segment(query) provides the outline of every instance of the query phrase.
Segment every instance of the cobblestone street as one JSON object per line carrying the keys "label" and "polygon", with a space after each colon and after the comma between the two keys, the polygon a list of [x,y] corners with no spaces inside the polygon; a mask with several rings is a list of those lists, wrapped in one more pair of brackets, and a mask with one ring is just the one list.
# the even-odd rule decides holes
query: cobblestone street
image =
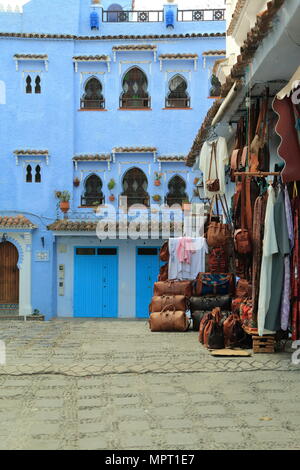
{"label": "cobblestone street", "polygon": [[214,358],[198,344],[197,333],[176,334],[150,333],[146,321],[113,321],[57,320],[49,322],[0,322],[0,339],[6,343],[6,365],[0,366],[0,449],[179,449],[300,449],[300,401],[299,368],[291,364],[291,354],[256,355],[248,358]]}

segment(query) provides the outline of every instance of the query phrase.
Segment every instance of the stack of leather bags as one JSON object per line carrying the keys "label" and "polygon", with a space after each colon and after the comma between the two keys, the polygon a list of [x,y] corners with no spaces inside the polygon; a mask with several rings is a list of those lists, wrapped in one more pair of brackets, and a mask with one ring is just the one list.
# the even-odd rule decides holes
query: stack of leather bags
{"label": "stack of leather bags", "polygon": [[171,281],[159,281],[154,284],[154,295],[151,303],[149,307],[150,315],[149,324],[151,331],[188,331],[190,322],[187,315],[187,311],[189,308],[189,299],[192,294],[192,282],[188,281],[179,281],[173,280]]}

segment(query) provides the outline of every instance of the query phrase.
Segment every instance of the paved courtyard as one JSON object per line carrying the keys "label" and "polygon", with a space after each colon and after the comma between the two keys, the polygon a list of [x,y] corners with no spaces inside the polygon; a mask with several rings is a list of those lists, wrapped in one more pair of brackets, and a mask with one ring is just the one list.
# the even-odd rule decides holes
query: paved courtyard
{"label": "paved courtyard", "polygon": [[254,356],[247,358],[214,358],[197,342],[197,333],[151,333],[145,321],[71,320],[44,322],[0,322],[0,339],[6,343],[6,364],[0,367],[0,449],[163,449],[300,449],[300,366],[292,366],[290,353]]}

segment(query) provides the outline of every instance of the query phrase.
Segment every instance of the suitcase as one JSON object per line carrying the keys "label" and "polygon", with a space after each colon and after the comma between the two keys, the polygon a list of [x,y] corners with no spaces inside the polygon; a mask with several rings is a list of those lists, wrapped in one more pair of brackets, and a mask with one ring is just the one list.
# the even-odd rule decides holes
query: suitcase
{"label": "suitcase", "polygon": [[192,293],[192,283],[191,281],[187,281],[169,280],[170,281],[158,282],[154,283],[154,296],[173,295],[183,295],[187,297],[191,297]]}
{"label": "suitcase", "polygon": [[171,310],[172,310],[174,306],[176,310],[186,311],[187,309],[187,299],[185,296],[181,295],[166,295],[162,296],[154,296],[151,303],[149,307],[150,312],[159,312],[163,310],[166,306],[169,306]]}
{"label": "suitcase", "polygon": [[232,298],[228,294],[224,296],[203,296],[198,297],[194,296],[190,298],[190,306],[191,312],[198,311],[212,311],[214,308],[219,307],[223,310],[231,310],[231,306]]}
{"label": "suitcase", "polygon": [[185,312],[183,311],[176,311],[175,307],[171,310],[167,310],[171,307],[165,307],[161,312],[157,312],[151,313],[149,321],[149,326],[152,332],[184,332],[188,330],[190,322]]}

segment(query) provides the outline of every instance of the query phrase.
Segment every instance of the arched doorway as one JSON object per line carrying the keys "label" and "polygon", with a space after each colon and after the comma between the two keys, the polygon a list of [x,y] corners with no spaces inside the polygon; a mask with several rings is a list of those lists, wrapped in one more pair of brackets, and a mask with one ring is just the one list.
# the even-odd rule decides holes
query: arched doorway
{"label": "arched doorway", "polygon": [[19,256],[17,249],[12,243],[8,242],[2,242],[0,245],[0,304],[14,303],[19,304],[19,269],[17,264]]}
{"label": "arched doorway", "polygon": [[122,196],[127,196],[127,206],[128,208],[134,204],[141,204],[147,206],[149,205],[149,195],[147,191],[148,186],[148,182],[147,178],[145,174],[141,169],[134,167],[126,172],[123,179],[123,191]]}

